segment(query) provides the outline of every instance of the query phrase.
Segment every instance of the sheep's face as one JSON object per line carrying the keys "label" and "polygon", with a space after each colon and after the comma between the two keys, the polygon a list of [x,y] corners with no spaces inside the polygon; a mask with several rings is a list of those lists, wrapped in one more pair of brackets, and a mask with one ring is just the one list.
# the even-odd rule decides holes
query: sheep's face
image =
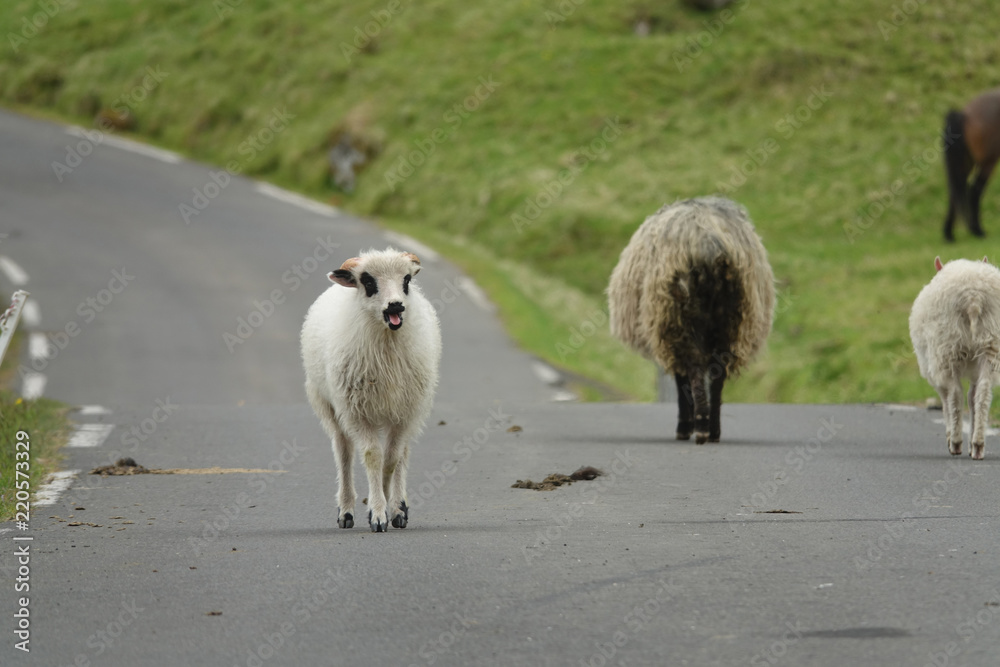
{"label": "sheep's face", "polygon": [[341,268],[328,274],[329,280],[345,287],[358,289],[357,297],[363,310],[380,320],[392,331],[398,330],[403,326],[405,310],[408,304],[410,291],[410,280],[421,270],[418,258],[411,253],[404,253],[390,249],[385,251],[364,253],[359,257],[349,259],[343,263]]}

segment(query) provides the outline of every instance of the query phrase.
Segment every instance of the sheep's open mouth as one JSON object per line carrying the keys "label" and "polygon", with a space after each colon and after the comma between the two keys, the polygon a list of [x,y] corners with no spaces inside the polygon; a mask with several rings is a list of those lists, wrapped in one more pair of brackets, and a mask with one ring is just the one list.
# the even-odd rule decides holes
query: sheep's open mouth
{"label": "sheep's open mouth", "polygon": [[389,328],[392,330],[397,330],[401,327],[403,322],[402,319],[401,314],[384,311],[383,313],[384,319],[388,324]]}

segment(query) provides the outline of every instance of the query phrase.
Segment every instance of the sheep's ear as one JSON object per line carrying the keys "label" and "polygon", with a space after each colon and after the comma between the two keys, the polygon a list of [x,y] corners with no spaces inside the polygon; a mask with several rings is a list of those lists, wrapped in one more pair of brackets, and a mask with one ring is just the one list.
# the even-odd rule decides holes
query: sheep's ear
{"label": "sheep's ear", "polygon": [[357,288],[357,284],[352,273],[347,270],[339,269],[327,274],[330,281],[346,287]]}
{"label": "sheep's ear", "polygon": [[988,256],[984,256],[982,260],[985,263],[989,264]]}
{"label": "sheep's ear", "polygon": [[934,264],[936,271],[938,271],[942,270],[943,266],[943,265],[938,255],[935,259]]}
{"label": "sheep's ear", "polygon": [[407,252],[403,252],[402,256],[408,259],[416,265],[413,270],[411,275],[416,275],[420,270],[420,260],[415,254]]}

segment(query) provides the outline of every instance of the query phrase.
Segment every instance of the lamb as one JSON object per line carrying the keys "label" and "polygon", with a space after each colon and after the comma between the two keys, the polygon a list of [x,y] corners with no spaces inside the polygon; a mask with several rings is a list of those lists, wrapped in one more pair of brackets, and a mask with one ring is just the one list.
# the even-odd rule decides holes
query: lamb
{"label": "lamb", "polygon": [[985,453],[985,435],[992,398],[992,387],[1000,382],[998,355],[1000,351],[1000,270],[986,261],[955,260],[942,265],[940,258],[935,257],[936,275],[920,292],[914,302],[909,320],[910,333],[921,374],[939,393],[944,409],[947,445],[951,455],[960,455],[962,451],[962,378],[970,378],[968,401],[972,425],[970,456],[975,460],[983,460]]}
{"label": "lamb", "polygon": [[434,309],[411,279],[421,270],[417,256],[390,248],[383,251],[370,250],[345,261],[341,267],[327,275],[333,284],[310,306],[301,333],[301,346],[306,378],[305,387],[309,402],[332,441],[339,476],[338,527],[353,528],[356,497],[351,470],[356,446],[360,447],[369,482],[369,524],[372,532],[387,532],[389,524],[404,529],[408,522],[406,482],[410,441],[419,434],[430,411],[437,383],[441,348],[440,326]]}
{"label": "lamb", "polygon": [[765,249],[744,207],[723,197],[704,197],[668,204],[644,221],[623,251],[607,287],[611,333],[640,354],[657,362],[666,372],[674,374],[678,392],[678,423],[675,438],[686,441],[694,431],[696,444],[721,440],[720,410],[724,380],[737,374],[764,345],[771,330],[775,299],[774,277]]}

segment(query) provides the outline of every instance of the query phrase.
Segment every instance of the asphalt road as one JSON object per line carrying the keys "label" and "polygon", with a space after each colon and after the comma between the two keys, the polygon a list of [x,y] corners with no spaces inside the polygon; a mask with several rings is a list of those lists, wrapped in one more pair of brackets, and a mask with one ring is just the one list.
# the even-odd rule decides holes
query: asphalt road
{"label": "asphalt road", "polygon": [[[30,654],[15,650],[17,530],[0,536],[0,663],[36,665],[867,665],[997,665],[1000,648],[1000,578],[996,439],[988,438],[985,462],[947,455],[939,413],[872,406],[724,406],[722,444],[699,446],[671,441],[674,406],[559,403],[503,335],[494,317],[454,284],[460,275],[445,262],[426,260],[419,278],[429,298],[440,298],[445,350],[437,405],[410,462],[410,527],[385,534],[336,529],[334,464],[329,445],[303,398],[297,348],[297,330],[308,304],[326,285],[324,264],[293,290],[281,277],[325,243],[340,243],[338,258],[388,242],[371,225],[274,201],[240,178],[231,183],[188,225],[176,209],[210,178],[210,169],[186,162],[172,165],[103,144],[59,184],[50,168],[73,138],[58,127],[0,113],[0,252],[21,264],[42,312],[39,329],[54,333],[75,321],[81,331],[45,366],[46,394],[74,404],[107,406],[110,414],[76,416],[78,422],[114,425],[102,446],[68,449],[65,468],[85,471],[127,452],[148,468],[234,468],[270,471],[101,477],[82,473],[54,506],[36,509],[30,529]],[[607,476],[546,492],[509,488],[516,480],[570,472],[583,465],[597,465]],[[277,288],[285,301],[231,352],[222,338]],[[107,286],[116,270],[136,277],[89,321],[77,310]]]}

